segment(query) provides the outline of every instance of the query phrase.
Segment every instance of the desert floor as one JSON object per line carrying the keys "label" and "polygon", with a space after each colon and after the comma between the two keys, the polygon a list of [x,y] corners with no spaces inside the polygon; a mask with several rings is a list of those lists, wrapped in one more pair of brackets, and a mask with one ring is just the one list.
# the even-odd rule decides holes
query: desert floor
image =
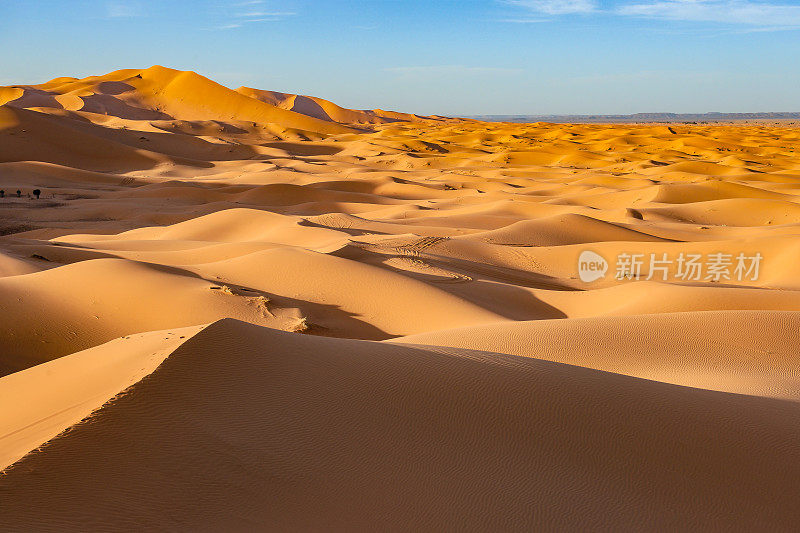
{"label": "desert floor", "polygon": [[[0,530],[564,530],[794,530],[800,519],[800,128],[751,125],[598,125],[504,124],[344,109],[324,100],[244,88],[232,91],[193,73],[155,67],[83,79],[59,78],[43,85],[0,88],[0,318],[0,491]],[[583,252],[607,262],[605,275],[589,283],[580,277]]]}

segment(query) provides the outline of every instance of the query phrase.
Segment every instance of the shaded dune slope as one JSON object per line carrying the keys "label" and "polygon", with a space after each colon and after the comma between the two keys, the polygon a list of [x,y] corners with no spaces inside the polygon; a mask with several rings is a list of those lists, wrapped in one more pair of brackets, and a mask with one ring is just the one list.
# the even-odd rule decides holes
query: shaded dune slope
{"label": "shaded dune slope", "polygon": [[[119,528],[253,528],[348,529],[358,527],[446,529],[457,522],[460,528],[526,530],[531,527],[643,529],[790,529],[800,516],[795,505],[800,414],[796,403],[686,388],[533,359],[453,349],[440,350],[298,336],[229,320],[210,326],[181,345],[151,374],[84,422],[8,469],[0,485],[5,526],[68,530],[114,524]],[[130,515],[131,507],[148,509],[147,514]]]}

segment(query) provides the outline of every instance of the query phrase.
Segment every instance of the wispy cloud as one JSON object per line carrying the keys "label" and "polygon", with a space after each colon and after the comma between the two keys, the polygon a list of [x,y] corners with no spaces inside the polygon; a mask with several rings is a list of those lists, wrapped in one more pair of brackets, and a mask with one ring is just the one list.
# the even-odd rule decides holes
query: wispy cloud
{"label": "wispy cloud", "polygon": [[[506,0],[505,3],[522,7],[535,12],[548,15],[559,15],[585,13],[590,13],[598,10],[599,5],[597,0]],[[510,19],[509,22],[517,20]]]}
{"label": "wispy cloud", "polygon": [[142,15],[142,11],[139,5],[133,2],[117,1],[119,2],[107,2],[105,6],[106,8],[106,16],[109,18],[128,18],[137,17]]}
{"label": "wispy cloud", "polygon": [[542,18],[507,18],[503,19],[499,19],[499,22],[513,23],[518,24],[528,24],[539,23],[550,22],[550,19]]}
{"label": "wispy cloud", "polygon": [[253,11],[248,12],[240,13],[235,15],[236,17],[243,18],[250,20],[262,18],[280,18],[297,15],[295,12],[281,12]]}
{"label": "wispy cloud", "polygon": [[258,9],[264,4],[264,0],[250,0],[231,4],[235,8],[240,9],[228,15],[229,21],[212,28],[218,30],[227,30],[240,28],[248,24],[279,21],[298,14],[292,11],[278,10],[270,10]]}
{"label": "wispy cloud", "polygon": [[783,4],[775,4],[750,0],[658,0],[653,2],[623,5],[616,10],[620,15],[679,21],[724,23],[768,29],[777,29],[800,28],[800,6]]}
{"label": "wispy cloud", "polygon": [[800,6],[784,3],[775,3],[764,0],[629,0],[617,4],[616,8],[601,9],[599,0],[498,0],[503,4],[515,6],[535,16],[512,16],[500,19],[501,22],[514,23],[534,23],[551,21],[550,17],[581,14],[599,14],[673,21],[716,23],[736,26],[745,31],[767,31],[800,29]]}

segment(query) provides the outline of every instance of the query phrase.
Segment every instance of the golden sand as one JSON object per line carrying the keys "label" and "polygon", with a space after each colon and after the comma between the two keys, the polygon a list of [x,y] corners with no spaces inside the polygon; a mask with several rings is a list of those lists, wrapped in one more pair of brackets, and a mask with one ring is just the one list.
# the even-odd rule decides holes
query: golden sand
{"label": "golden sand", "polygon": [[[231,90],[192,72],[155,67],[81,79],[59,78],[39,86],[0,87],[0,316],[0,496],[0,530],[346,530],[792,530],[800,520],[800,275],[800,129],[760,125],[575,125],[497,123],[346,109],[320,98],[246,88]],[[605,275],[586,282],[580,262],[588,256],[605,260]]]}

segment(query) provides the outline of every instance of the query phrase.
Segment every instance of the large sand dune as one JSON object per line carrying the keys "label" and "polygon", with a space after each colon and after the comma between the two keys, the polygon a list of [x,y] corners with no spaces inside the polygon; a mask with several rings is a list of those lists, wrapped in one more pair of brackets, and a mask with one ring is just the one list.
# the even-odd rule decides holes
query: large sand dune
{"label": "large sand dune", "polygon": [[[793,530],[798,520],[800,297],[800,129],[759,125],[575,125],[490,123],[383,111],[347,109],[321,98],[242,87],[234,91],[197,74],[157,66],[0,89],[0,362],[0,530],[566,530]],[[606,260],[606,274],[587,282],[578,266],[587,251]],[[624,257],[640,259],[638,275],[616,276]],[[736,268],[738,258],[758,258],[758,271]],[[689,276],[683,259],[702,261],[702,272]]]}
{"label": "large sand dune", "polygon": [[[155,371],[87,419],[9,468],[0,487],[5,527],[47,529],[93,528],[210,530],[239,529],[312,530],[507,529],[791,529],[800,517],[795,498],[800,465],[800,413],[793,402],[700,390],[526,358],[451,348],[430,349],[290,334],[225,319],[194,335],[173,351]],[[122,360],[107,375],[118,387],[129,381],[129,363],[107,345],[50,363],[53,376],[97,370],[83,361],[102,349]],[[12,376],[22,398],[49,381],[34,368]],[[132,340],[144,360],[153,348],[144,337]],[[69,404],[87,393],[67,388],[62,401]],[[110,395],[98,391],[93,408]]]}

